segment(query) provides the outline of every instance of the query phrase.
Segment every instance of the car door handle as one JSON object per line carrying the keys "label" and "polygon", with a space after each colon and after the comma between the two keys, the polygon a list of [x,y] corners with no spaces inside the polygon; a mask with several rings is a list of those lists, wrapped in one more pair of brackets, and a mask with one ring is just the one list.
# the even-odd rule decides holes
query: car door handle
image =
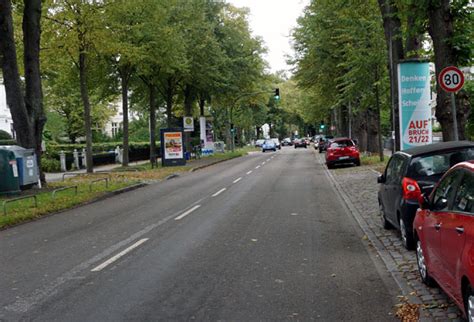
{"label": "car door handle", "polygon": [[435,224],[434,227],[437,231],[439,231],[441,227],[441,224],[439,223],[437,224]]}
{"label": "car door handle", "polygon": [[456,227],[455,229],[459,234],[463,234],[464,232],[464,227],[460,226]]}

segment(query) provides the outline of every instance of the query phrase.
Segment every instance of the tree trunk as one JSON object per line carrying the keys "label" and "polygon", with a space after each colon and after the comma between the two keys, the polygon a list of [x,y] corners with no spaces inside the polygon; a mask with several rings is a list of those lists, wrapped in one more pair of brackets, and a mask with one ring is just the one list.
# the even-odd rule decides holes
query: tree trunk
{"label": "tree trunk", "polygon": [[[453,22],[454,18],[451,12],[450,3],[452,2],[448,0],[441,0],[438,5],[432,4],[428,8],[429,26],[428,30],[432,39],[435,59],[436,80],[441,71],[446,67],[452,65],[456,65],[456,55],[453,46],[453,39],[454,35]],[[451,112],[451,102],[450,93],[445,92],[436,81],[437,100],[436,109],[436,118],[441,124],[443,135],[443,141],[450,141],[454,139],[453,116]],[[459,139],[461,140],[465,139],[465,128],[470,107],[468,102],[467,106],[463,105],[458,109],[459,104],[456,105],[457,109],[457,115]]]}
{"label": "tree trunk", "polygon": [[166,96],[166,103],[167,123],[167,127],[172,129],[173,125],[172,115],[173,101],[174,92],[173,87],[173,81],[171,77],[167,79]]}
{"label": "tree trunk", "polygon": [[24,51],[25,85],[25,105],[32,122],[32,132],[34,143],[34,147],[40,172],[40,178],[42,182],[45,182],[44,174],[41,168],[42,142],[42,134],[46,119],[43,108],[43,99],[40,66],[40,44],[41,30],[40,26],[41,14],[41,0],[32,0],[28,1],[24,1],[25,6],[23,15]]}
{"label": "tree trunk", "polygon": [[205,99],[201,98],[199,101],[200,115],[200,116],[204,116],[204,115]]}
{"label": "tree trunk", "polygon": [[14,37],[13,24],[10,0],[0,0],[0,57],[4,57],[1,61],[6,94],[6,100],[12,116],[16,137],[18,144],[29,149],[35,147],[35,143],[32,135],[33,131],[32,121],[26,107],[23,95],[18,67],[15,42]]}
{"label": "tree trunk", "polygon": [[128,100],[128,93],[129,83],[131,72],[129,65],[124,67],[120,68],[122,100],[123,126],[122,131],[123,129],[123,151],[122,166],[127,167],[129,164],[129,123]]}
{"label": "tree trunk", "polygon": [[[88,94],[87,75],[87,59],[85,50],[84,46],[80,46],[79,61],[79,69],[81,98],[83,103],[84,109],[84,122],[86,138],[86,153],[87,173],[93,173],[92,141],[91,116],[91,110],[89,98]],[[80,33],[79,38],[80,43],[84,42]]]}
{"label": "tree trunk", "polygon": [[157,166],[156,143],[156,90],[153,84],[148,85],[149,91],[149,97],[150,129],[150,162],[153,168]]}
{"label": "tree trunk", "polygon": [[389,56],[389,70],[391,91],[392,113],[392,130],[395,131],[396,150],[400,149],[399,118],[399,110],[398,105],[399,99],[397,70],[396,70],[398,62],[404,58],[404,55],[402,39],[401,22],[397,15],[397,9],[393,0],[378,0],[379,5],[383,21],[384,32]]}
{"label": "tree trunk", "polygon": [[11,7],[10,0],[0,0],[0,41],[0,57],[5,58],[1,61],[6,92],[7,103],[11,112],[17,141],[22,147],[35,149],[41,182],[45,182],[45,178],[41,168],[42,140],[42,134],[46,119],[43,111],[41,78],[39,57],[41,32],[40,28],[41,12],[41,0],[24,1],[23,24],[23,34],[25,81],[25,94],[23,98],[16,54]]}
{"label": "tree trunk", "polygon": [[[184,115],[187,116],[192,116],[192,111],[194,99],[192,88],[190,85],[186,85],[184,91]],[[184,134],[185,151],[190,152],[192,151],[191,140],[191,132],[186,131]]]}

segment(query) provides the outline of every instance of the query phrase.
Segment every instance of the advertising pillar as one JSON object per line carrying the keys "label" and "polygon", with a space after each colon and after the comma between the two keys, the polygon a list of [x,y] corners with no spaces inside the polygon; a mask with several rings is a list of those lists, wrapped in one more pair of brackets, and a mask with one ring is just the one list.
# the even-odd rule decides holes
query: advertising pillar
{"label": "advertising pillar", "polygon": [[432,143],[432,126],[431,117],[430,94],[431,93],[429,63],[417,61],[408,61],[398,64],[398,76],[399,102],[400,146],[401,150]]}
{"label": "advertising pillar", "polygon": [[161,129],[161,148],[162,162],[162,166],[174,166],[185,165],[186,161],[184,151],[184,141],[183,139],[184,135],[184,131],[181,129]]}

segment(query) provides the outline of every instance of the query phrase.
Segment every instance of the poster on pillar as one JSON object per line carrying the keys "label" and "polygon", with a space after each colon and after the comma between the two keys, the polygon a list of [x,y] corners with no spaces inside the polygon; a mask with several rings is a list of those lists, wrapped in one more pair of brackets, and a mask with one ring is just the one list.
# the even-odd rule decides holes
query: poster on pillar
{"label": "poster on pillar", "polygon": [[400,148],[403,150],[413,147],[420,146],[432,143],[432,128],[430,98],[431,95],[429,62],[411,61],[398,63],[398,79],[399,101]]}

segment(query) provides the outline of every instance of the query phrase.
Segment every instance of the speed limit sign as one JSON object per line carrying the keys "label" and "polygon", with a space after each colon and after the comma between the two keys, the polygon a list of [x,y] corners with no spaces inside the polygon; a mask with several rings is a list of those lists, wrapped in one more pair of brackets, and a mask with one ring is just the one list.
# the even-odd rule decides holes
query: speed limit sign
{"label": "speed limit sign", "polygon": [[461,70],[454,66],[450,66],[443,69],[440,73],[438,77],[438,81],[440,85],[445,91],[450,92],[457,92],[463,87],[464,83],[464,76]]}

